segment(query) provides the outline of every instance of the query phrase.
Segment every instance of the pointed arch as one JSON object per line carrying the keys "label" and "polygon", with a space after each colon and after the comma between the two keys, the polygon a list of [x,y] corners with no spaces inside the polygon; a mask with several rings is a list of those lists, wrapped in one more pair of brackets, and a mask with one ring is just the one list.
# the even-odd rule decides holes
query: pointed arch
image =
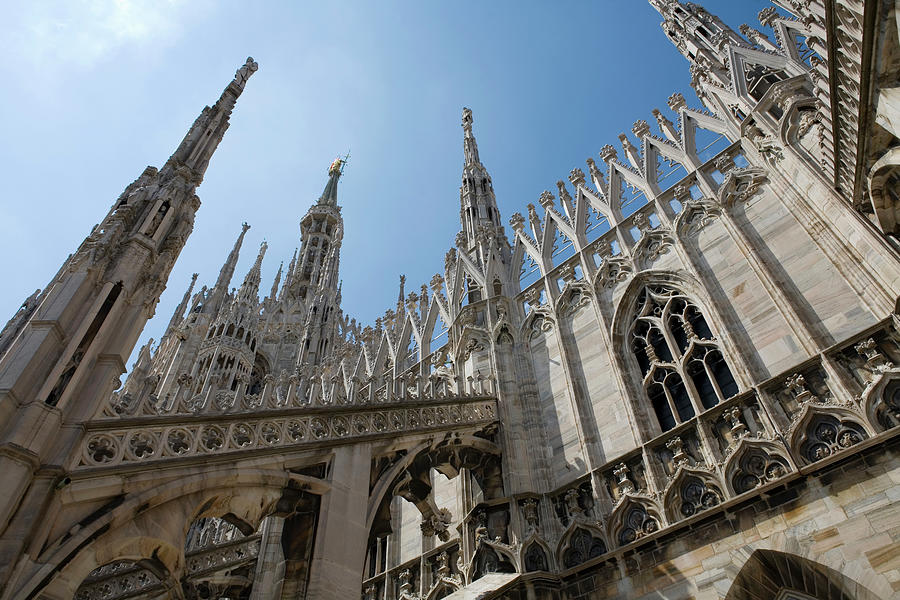
{"label": "pointed arch", "polygon": [[553,329],[556,324],[549,310],[537,309],[531,311],[526,319],[525,319],[521,328],[522,340],[529,340],[536,336]]}
{"label": "pointed arch", "polygon": [[571,568],[604,554],[609,550],[602,532],[584,523],[573,522],[559,542],[556,555],[558,564],[563,568]]}
{"label": "pointed arch", "polygon": [[794,470],[792,463],[777,444],[763,440],[752,440],[745,437],[741,439],[731,456],[725,464],[723,471],[726,485],[730,494],[739,495],[779,479]]}
{"label": "pointed arch", "polygon": [[619,547],[627,545],[660,529],[665,523],[660,509],[651,499],[637,496],[626,495],[623,500],[610,516],[608,526],[608,535],[610,540]]}
{"label": "pointed arch", "polygon": [[554,564],[551,562],[554,555],[547,543],[542,539],[533,533],[522,544],[520,555],[520,562],[523,572],[544,571],[548,571],[554,568]]}
{"label": "pointed arch", "polygon": [[886,431],[900,425],[900,370],[895,369],[878,376],[864,393],[862,404],[869,422],[876,431]]}
{"label": "pointed arch", "polygon": [[478,545],[471,562],[467,579],[470,582],[474,581],[489,573],[516,573],[516,559],[508,550],[500,545],[482,539]]}
{"label": "pointed arch", "polygon": [[[180,573],[184,563],[182,546],[189,524],[199,516],[219,516],[229,513],[256,527],[263,517],[274,512],[286,488],[309,490],[313,494],[323,494],[330,486],[321,479],[287,472],[261,469],[244,470],[237,473],[232,469],[222,469],[196,475],[174,478],[166,484],[132,494],[110,511],[83,526],[73,535],[65,534],[44,549],[39,558],[42,562],[58,565],[58,571],[51,580],[41,573],[36,574],[19,588],[23,596],[34,595],[43,590],[57,592],[71,581],[81,582],[93,570],[113,560],[159,559],[170,573]],[[139,534],[143,531],[153,531],[154,535]],[[67,597],[67,593],[59,593],[57,597]]]}
{"label": "pointed arch", "polygon": [[623,351],[628,372],[632,373],[637,388],[642,390],[644,401],[648,401],[660,430],[665,431],[737,394],[739,389],[727,351],[707,316],[702,295],[684,291],[700,287],[673,273],[652,271],[635,278],[629,285],[614,313],[612,337],[614,344]]}
{"label": "pointed arch", "polygon": [[723,486],[716,476],[706,470],[685,467],[681,467],[668,485],[663,497],[663,504],[668,522],[673,523],[720,504],[724,499]]}
{"label": "pointed arch", "polygon": [[826,407],[816,406],[806,401],[792,429],[789,444],[795,456],[807,464],[811,464],[857,444],[869,437],[869,433],[861,421],[853,411],[839,407]]}
{"label": "pointed arch", "polygon": [[844,574],[812,560],[795,555],[774,550],[758,549],[753,552],[738,573],[727,593],[724,600],[762,600],[800,598],[815,598],[819,600],[881,600],[872,591]]}
{"label": "pointed arch", "polygon": [[578,311],[589,304],[594,300],[593,288],[583,281],[568,281],[563,290],[556,303],[558,311],[566,314],[570,314]]}

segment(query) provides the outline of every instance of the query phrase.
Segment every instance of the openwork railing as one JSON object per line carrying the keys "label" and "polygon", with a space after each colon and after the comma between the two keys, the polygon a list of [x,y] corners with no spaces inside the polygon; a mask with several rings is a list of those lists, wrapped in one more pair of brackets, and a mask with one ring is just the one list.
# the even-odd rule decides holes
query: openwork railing
{"label": "openwork railing", "polygon": [[348,443],[363,438],[443,429],[485,425],[495,421],[497,413],[496,400],[489,397],[463,397],[442,401],[376,403],[372,406],[291,408],[280,411],[267,411],[251,418],[247,414],[206,416],[185,422],[174,423],[164,417],[150,417],[96,421],[88,426],[76,468],[96,467],[129,463],[142,463],[187,457],[205,457],[233,452],[321,443]]}
{"label": "openwork railing", "polygon": [[[130,561],[120,561],[106,565],[94,570],[76,592],[75,600],[123,600],[153,593],[161,593],[164,588],[164,582],[150,570],[137,565]],[[258,557],[261,535],[253,535],[192,552],[186,554],[186,575],[189,580],[199,578],[220,571],[230,570],[253,561]]]}

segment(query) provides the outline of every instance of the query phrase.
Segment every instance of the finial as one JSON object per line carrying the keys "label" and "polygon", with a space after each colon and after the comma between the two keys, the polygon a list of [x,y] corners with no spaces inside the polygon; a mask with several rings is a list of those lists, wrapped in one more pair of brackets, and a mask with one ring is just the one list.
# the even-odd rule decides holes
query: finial
{"label": "finial", "polygon": [[400,283],[398,301],[402,306],[404,299],[404,294],[406,278],[405,274],[400,274]]}
{"label": "finial", "polygon": [[252,227],[246,222],[243,222],[242,225],[242,232],[244,233]]}

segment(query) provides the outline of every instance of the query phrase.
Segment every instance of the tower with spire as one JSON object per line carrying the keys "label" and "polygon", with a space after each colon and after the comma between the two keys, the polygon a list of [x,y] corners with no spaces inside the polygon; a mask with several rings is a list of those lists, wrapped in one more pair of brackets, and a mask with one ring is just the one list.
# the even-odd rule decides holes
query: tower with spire
{"label": "tower with spire", "polygon": [[[256,64],[248,62],[214,107],[206,110],[163,170],[148,169],[43,292],[32,295],[0,336],[0,598],[355,598],[385,600],[463,597],[574,598],[887,598],[895,596],[896,536],[864,534],[900,530],[900,516],[885,498],[900,497],[898,435],[900,261],[891,240],[863,220],[822,167],[825,120],[823,55],[803,63],[796,37],[803,34],[811,52],[828,35],[848,59],[858,50],[845,44],[863,12],[861,0],[774,1],[796,19],[770,8],[759,15],[778,43],[745,26],[740,36],[702,8],[679,0],[649,0],[665,19],[664,30],[691,62],[692,84],[711,112],[694,107],[677,91],[653,116],[658,128],[639,118],[614,146],[597,144],[601,161],[587,160],[590,175],[577,168],[510,221],[512,245],[506,238],[490,176],[480,158],[470,109],[464,109],[460,231],[439,272],[421,286],[401,275],[396,303],[362,330],[341,308],[340,253],[344,230],[337,192],[345,161],[331,163],[323,192],[301,218],[299,247],[259,298],[267,242],[247,239],[249,224],[236,228],[214,283],[195,292],[194,274],[160,341],[143,347],[122,389],[110,392],[137,333],[154,305],[198,203],[194,194],[239,91]],[[243,243],[261,245],[245,274],[237,270]],[[846,474],[869,497],[848,493]],[[868,179],[873,194],[894,180]]]}
{"label": "tower with spire", "polygon": [[230,288],[243,243],[250,226],[244,223],[212,287],[198,294],[190,311],[185,315],[188,293],[174,315],[156,353],[142,348],[140,368],[133,369],[117,401],[124,407],[145,403],[163,410],[174,410],[181,403],[199,409],[215,404],[223,409],[241,402],[246,395],[257,396],[263,391],[266,376],[278,376],[283,382],[326,361],[343,342],[342,318],[338,272],[343,225],[338,198],[338,184],[346,160],[337,159],[330,165],[325,190],[300,221],[300,247],[290,262],[282,284],[282,261],[268,297],[259,300],[262,265],[268,246],[266,242],[262,243],[255,261],[237,291]]}
{"label": "tower with spire", "polygon": [[[161,169],[150,166],[124,190],[104,217],[41,292],[31,298],[0,333],[0,435],[0,472],[4,473],[4,494],[0,502],[0,532],[10,527],[21,534],[1,537],[0,549],[0,589],[22,550],[22,538],[37,525],[61,470],[81,436],[80,424],[93,416],[101,404],[106,402],[125,370],[125,363],[148,319],[152,317],[173,265],[191,232],[200,201],[195,191],[202,181],[214,153],[229,125],[230,115],[250,76],[258,69],[257,63],[248,57],[213,105],[204,108],[180,144]],[[19,501],[27,494],[34,503],[19,509]],[[141,366],[148,368],[145,353],[141,353]]]}
{"label": "tower with spire", "polygon": [[502,229],[502,223],[496,201],[491,178],[486,168],[481,162],[476,139],[473,132],[473,116],[470,108],[462,108],[462,125],[464,132],[464,162],[460,192],[460,214],[462,247],[468,251],[474,251],[479,233],[487,231],[494,233]]}

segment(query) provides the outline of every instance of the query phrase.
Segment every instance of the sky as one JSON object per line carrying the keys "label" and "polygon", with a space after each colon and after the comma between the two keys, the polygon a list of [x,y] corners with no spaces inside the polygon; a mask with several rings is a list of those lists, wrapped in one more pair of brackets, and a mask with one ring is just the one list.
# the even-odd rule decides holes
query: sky
{"label": "sky", "polygon": [[[651,109],[663,109],[671,92],[682,91],[691,107],[701,107],[689,86],[689,65],[662,33],[659,14],[644,0],[484,1],[277,2],[251,3],[228,0],[39,0],[5,3],[0,69],[4,92],[0,97],[0,228],[0,322],[8,319],[35,289],[44,287],[126,187],[147,165],[162,166],[204,106],[212,104],[249,54],[260,64],[231,116],[231,124],[197,192],[202,201],[193,232],[174,268],[156,312],[139,342],[159,338],[195,271],[199,286],[212,284],[244,221],[251,224],[232,285],[238,287],[264,239],[269,243],[260,293],[267,294],[280,261],[288,262],[299,241],[298,221],[323,191],[330,161],[349,151],[351,156],[338,190],[346,230],[340,258],[344,311],[367,325],[396,303],[399,275],[407,275],[407,291],[416,290],[443,269],[444,257],[459,229],[459,184],[463,161],[461,108],[471,107],[481,159],[490,172],[504,222],[585,162],[642,118],[656,128]],[[744,22],[757,26],[763,0],[707,0],[703,5],[735,29]]]}

